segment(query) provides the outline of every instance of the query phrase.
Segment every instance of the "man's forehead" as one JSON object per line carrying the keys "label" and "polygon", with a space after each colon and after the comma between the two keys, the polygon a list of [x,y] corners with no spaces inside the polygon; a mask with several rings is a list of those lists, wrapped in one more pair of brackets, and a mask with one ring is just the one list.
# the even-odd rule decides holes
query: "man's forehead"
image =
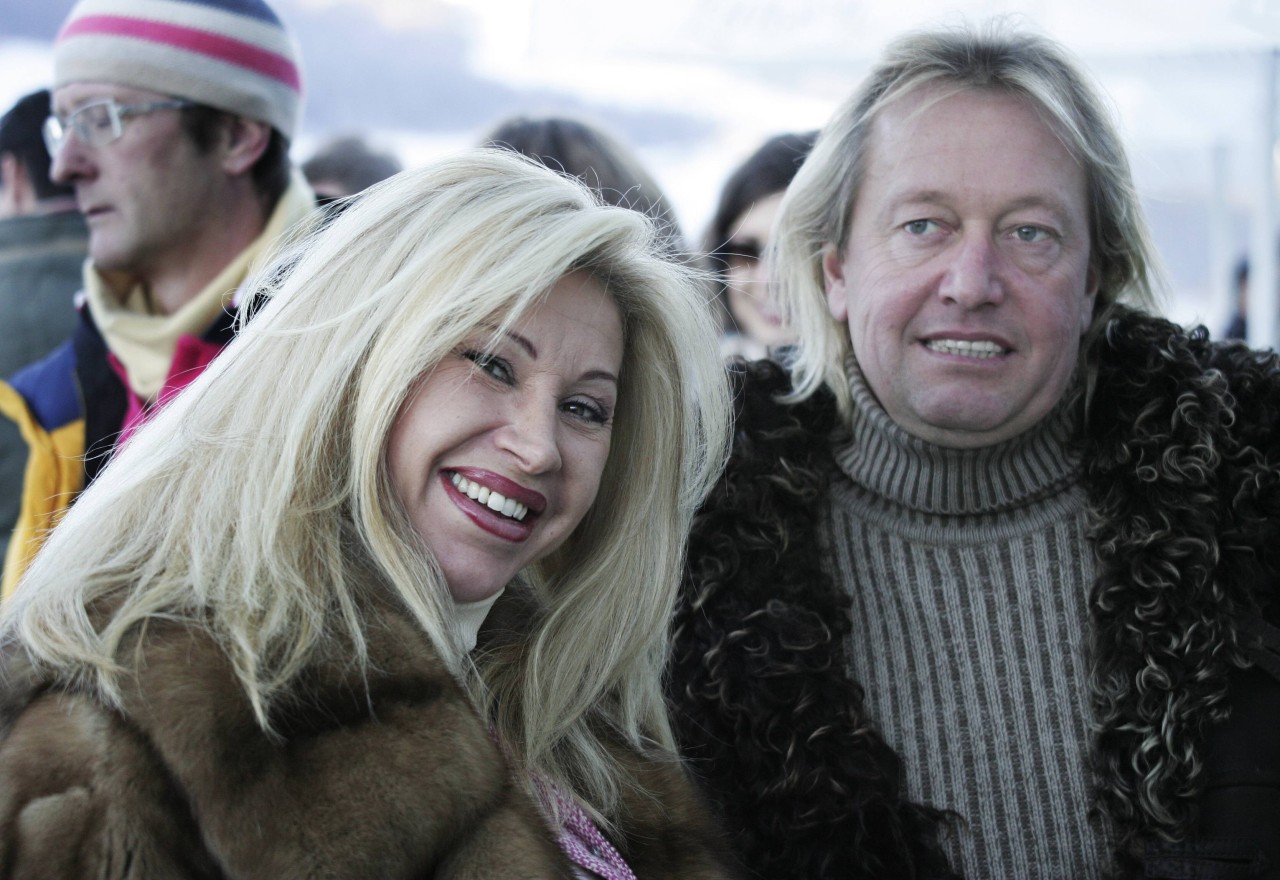
{"label": "man's forehead", "polygon": [[963,96],[987,98],[997,101],[1009,100],[1018,103],[1027,100],[1022,96],[1002,90],[936,82],[919,84],[887,97],[873,112],[869,129],[873,141],[879,136],[911,130],[918,126],[922,120],[952,99]]}
{"label": "man's forehead", "polygon": [[852,201],[850,219],[862,211],[884,217],[904,205],[951,202],[961,198],[1007,208],[1041,206],[1069,216],[1088,208],[1087,172],[1041,107],[1031,97],[1008,90],[973,87],[948,88],[929,85],[915,89],[882,106],[871,121],[864,148],[859,187]]}
{"label": "man's forehead", "polygon": [[[901,159],[903,152],[918,156],[944,152],[954,146],[949,132],[975,118],[982,118],[999,127],[1010,126],[1022,129],[1035,129],[1048,134],[1060,149],[1062,161],[1080,169],[1082,164],[1056,120],[1033,97],[1006,89],[928,84],[907,92],[879,107],[870,121],[865,148],[867,158]],[[892,151],[885,148],[886,142],[893,144]]]}

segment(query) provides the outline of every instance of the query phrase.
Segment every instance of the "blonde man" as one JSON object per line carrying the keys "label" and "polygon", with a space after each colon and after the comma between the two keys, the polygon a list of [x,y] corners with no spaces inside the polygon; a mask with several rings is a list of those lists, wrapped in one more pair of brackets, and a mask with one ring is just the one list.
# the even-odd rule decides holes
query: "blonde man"
{"label": "blonde man", "polygon": [[1079,66],[1051,41],[1019,33],[950,31],[915,34],[896,43],[827,126],[782,203],[773,257],[780,299],[799,340],[785,370],[767,362],[741,367],[737,448],[725,479],[695,526],[684,606],[679,614],[672,688],[681,739],[725,804],[744,861],[763,877],[1209,877],[1230,864],[1261,872],[1280,855],[1280,755],[1273,732],[1280,702],[1274,614],[1280,501],[1280,363],[1273,354],[1219,346],[1151,315],[1153,258],[1118,132]]}

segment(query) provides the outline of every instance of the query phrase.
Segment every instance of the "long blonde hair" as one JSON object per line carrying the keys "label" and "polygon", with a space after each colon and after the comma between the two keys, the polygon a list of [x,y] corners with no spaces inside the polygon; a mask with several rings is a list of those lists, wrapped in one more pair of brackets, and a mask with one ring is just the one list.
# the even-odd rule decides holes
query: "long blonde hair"
{"label": "long blonde hair", "polygon": [[[660,230],[636,212],[600,205],[585,187],[508,153],[479,149],[392,178],[374,187],[257,281],[267,302],[217,361],[125,446],[54,531],[4,612],[0,637],[21,640],[34,660],[59,678],[80,680],[113,701],[129,664],[119,654],[124,638],[153,617],[178,618],[207,629],[224,648],[264,730],[271,731],[270,711],[325,640],[336,635],[355,645],[355,663],[368,660],[354,570],[370,570],[410,612],[524,767],[571,787],[605,823],[615,818],[619,787],[631,784],[601,743],[604,730],[632,742],[672,746],[660,685],[670,616],[691,517],[720,470],[728,447],[729,400],[712,321],[695,278],[661,256]],[[458,635],[442,576],[390,488],[385,451],[393,420],[420,378],[481,326],[512,322],[539,301],[558,278],[580,268],[609,290],[622,314],[626,341],[611,449],[596,502],[566,544],[523,574],[542,606],[532,637],[522,650],[472,665]],[[90,618],[90,608],[114,608],[106,623]]]}

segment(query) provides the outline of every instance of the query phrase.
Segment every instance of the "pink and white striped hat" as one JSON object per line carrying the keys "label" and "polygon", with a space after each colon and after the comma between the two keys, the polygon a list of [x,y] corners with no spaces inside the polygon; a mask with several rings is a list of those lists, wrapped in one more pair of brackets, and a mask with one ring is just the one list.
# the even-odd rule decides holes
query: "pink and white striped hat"
{"label": "pink and white striped hat", "polygon": [[267,123],[291,139],[300,119],[301,81],[297,48],[274,11],[261,0],[82,0],[73,7],[54,45],[54,88],[77,82],[111,83],[163,93]]}

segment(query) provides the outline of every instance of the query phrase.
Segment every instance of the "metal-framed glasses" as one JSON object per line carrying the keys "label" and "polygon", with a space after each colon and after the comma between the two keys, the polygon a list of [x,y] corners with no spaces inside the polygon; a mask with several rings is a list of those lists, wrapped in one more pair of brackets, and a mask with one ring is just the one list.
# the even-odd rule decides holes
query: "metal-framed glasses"
{"label": "metal-framed glasses", "polygon": [[193,102],[179,99],[169,99],[133,104],[119,104],[111,97],[85,103],[64,119],[54,115],[49,116],[43,125],[42,132],[45,145],[50,155],[55,155],[73,131],[82,144],[95,148],[105,146],[120,138],[123,133],[123,121],[131,116],[143,115],[160,110],[193,106]]}

